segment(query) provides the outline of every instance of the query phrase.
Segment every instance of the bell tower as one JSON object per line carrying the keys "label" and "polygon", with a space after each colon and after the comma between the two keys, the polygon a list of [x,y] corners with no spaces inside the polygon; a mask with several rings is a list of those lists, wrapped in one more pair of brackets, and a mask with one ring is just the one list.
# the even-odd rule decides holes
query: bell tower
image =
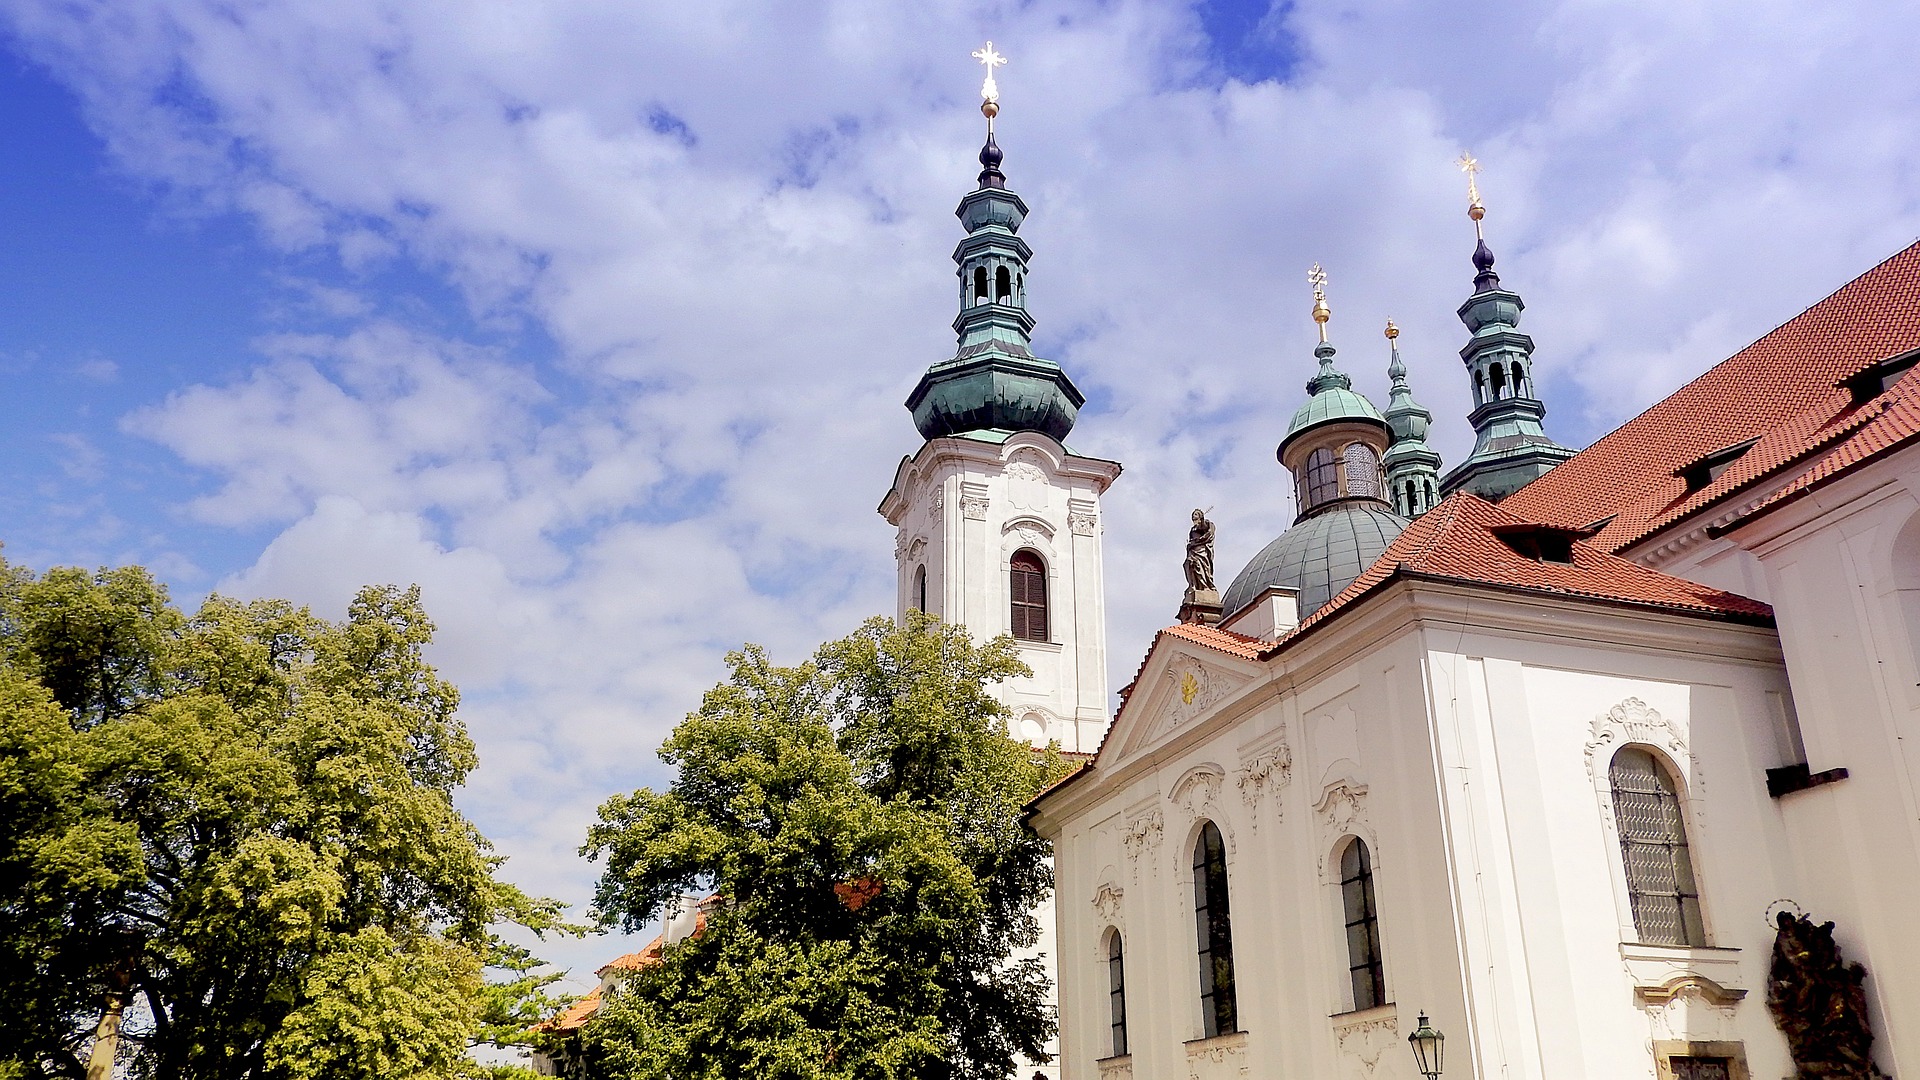
{"label": "bell tower", "polygon": [[1537,396],[1532,371],[1533,339],[1516,328],[1525,305],[1518,294],[1504,288],[1494,269],[1494,256],[1484,240],[1481,223],[1485,213],[1477,187],[1478,162],[1464,155],[1459,164],[1468,176],[1470,204],[1468,213],[1476,228],[1474,292],[1456,312],[1471,334],[1460,354],[1472,380],[1474,407],[1468,418],[1475,432],[1475,446],[1468,457],[1442,477],[1442,495],[1465,489],[1490,501],[1500,500],[1576,453],[1547,437],[1542,424],[1547,408]]}
{"label": "bell tower", "polygon": [[895,529],[899,613],[916,608],[966,627],[981,639],[1009,633],[1034,675],[1000,688],[1014,734],[1038,746],[1054,740],[1066,751],[1092,752],[1108,723],[1100,497],[1121,471],[1118,463],[1080,455],[1064,445],[1084,398],[1058,364],[1033,354],[1026,288],[1032,250],[1018,234],[1029,208],[1007,185],[992,122],[1000,110],[992,70],[1004,60],[989,46],[974,55],[989,67],[982,110],[989,123],[976,188],[962,197],[955,214],[967,232],[953,252],[960,295],[955,355],[929,367],[905,401],[924,444],[902,462],[878,510]]}

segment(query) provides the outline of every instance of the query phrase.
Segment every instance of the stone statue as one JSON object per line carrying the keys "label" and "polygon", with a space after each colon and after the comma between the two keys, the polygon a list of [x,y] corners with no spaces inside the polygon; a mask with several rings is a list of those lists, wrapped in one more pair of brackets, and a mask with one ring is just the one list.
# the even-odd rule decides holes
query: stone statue
{"label": "stone statue", "polygon": [[1192,524],[1187,541],[1184,569],[1189,592],[1195,595],[1215,590],[1214,575],[1214,543],[1216,527],[1205,515],[1204,511],[1195,508],[1192,513]]}
{"label": "stone statue", "polygon": [[1767,984],[1767,1006],[1780,1030],[1785,1034],[1796,1069],[1795,1080],[1886,1080],[1869,1058],[1873,1037],[1869,1024],[1863,982],[1867,971],[1858,963],[1846,964],[1834,939],[1832,921],[1816,926],[1809,917],[1782,910],[1776,917],[1777,931]]}

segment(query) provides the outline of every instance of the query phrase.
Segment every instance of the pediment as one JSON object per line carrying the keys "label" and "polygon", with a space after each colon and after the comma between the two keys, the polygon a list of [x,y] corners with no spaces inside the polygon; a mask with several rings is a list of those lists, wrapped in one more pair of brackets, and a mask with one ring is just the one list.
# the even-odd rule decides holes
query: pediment
{"label": "pediment", "polygon": [[1102,767],[1109,767],[1160,745],[1203,720],[1254,680],[1260,670],[1257,665],[1218,653],[1201,645],[1163,634],[1158,637],[1102,751]]}

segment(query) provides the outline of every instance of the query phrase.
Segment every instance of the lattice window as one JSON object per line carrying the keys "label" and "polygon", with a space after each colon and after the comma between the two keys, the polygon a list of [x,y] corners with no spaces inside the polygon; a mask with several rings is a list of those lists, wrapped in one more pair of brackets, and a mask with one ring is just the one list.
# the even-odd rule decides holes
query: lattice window
{"label": "lattice window", "polygon": [[1012,556],[1010,563],[1011,632],[1017,640],[1049,641],[1047,578],[1044,564],[1037,554],[1029,550],[1021,550]]}
{"label": "lattice window", "polygon": [[1129,1054],[1127,1029],[1123,945],[1120,933],[1116,930],[1110,934],[1108,962],[1110,1007],[1111,1017],[1111,1056],[1123,1056]]}
{"label": "lattice window", "polygon": [[1337,460],[1331,450],[1323,447],[1312,451],[1308,458],[1306,473],[1306,495],[1303,510],[1311,508],[1338,496]]}
{"label": "lattice window", "polygon": [[1350,977],[1355,1011],[1373,1008],[1386,1002],[1381,944],[1370,855],[1364,842],[1356,837],[1346,847],[1341,860],[1342,878],[1341,882]]}
{"label": "lattice window", "polygon": [[1356,497],[1381,497],[1379,459],[1372,447],[1364,443],[1357,442],[1348,445],[1343,452],[1346,480],[1345,495]]}
{"label": "lattice window", "polygon": [[1642,943],[1672,945],[1706,945],[1706,937],[1677,785],[1667,768],[1648,750],[1629,746],[1617,751],[1610,766],[1609,778],[1635,926]]}
{"label": "lattice window", "polygon": [[1675,1056],[1668,1059],[1674,1080],[1732,1080],[1731,1059],[1725,1057]]}
{"label": "lattice window", "polygon": [[1238,1031],[1236,998],[1224,842],[1217,826],[1208,821],[1203,827],[1194,849],[1193,873],[1203,1028],[1204,1036],[1209,1038]]}

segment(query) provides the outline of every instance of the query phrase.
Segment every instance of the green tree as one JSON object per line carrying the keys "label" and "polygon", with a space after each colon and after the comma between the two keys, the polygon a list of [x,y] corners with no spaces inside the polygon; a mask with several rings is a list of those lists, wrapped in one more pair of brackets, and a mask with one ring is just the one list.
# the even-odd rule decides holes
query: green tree
{"label": "green tree", "polygon": [[[215,596],[189,619],[143,569],[53,570],[37,577],[0,560],[0,1003],[0,1076],[82,1077],[95,1027],[124,1010],[119,1062],[136,1076],[180,1080],[444,1077],[474,1073],[466,1052],[474,1037],[508,1031],[543,987],[526,954],[498,940],[488,927],[506,921],[541,931],[558,928],[558,907],[496,879],[500,860],[452,802],[477,757],[456,712],[458,693],[421,658],[433,632],[415,589],[366,588],[337,625],[280,601],[242,603]],[[482,969],[498,962],[522,978],[489,989]]]}
{"label": "green tree", "polygon": [[595,1071],[616,1078],[980,1078],[1009,1076],[1019,1055],[1038,1056],[1053,1030],[1043,964],[1010,957],[1038,940],[1033,909],[1053,885],[1048,846],[1021,824],[1024,802],[1065,768],[1056,752],[1038,754],[1007,735],[1006,710],[988,692],[993,684],[1028,672],[1005,637],[977,646],[965,630],[912,612],[905,627],[876,618],[798,667],[775,667],[757,646],[728,656],[731,673],[667,740],[660,757],[679,771],[668,791],[641,790],[606,802],[582,852],[607,861],[595,904],[600,918],[635,931],[691,890],[719,895],[698,935],[666,951],[662,964],[635,972],[586,1027],[582,1036]]}

